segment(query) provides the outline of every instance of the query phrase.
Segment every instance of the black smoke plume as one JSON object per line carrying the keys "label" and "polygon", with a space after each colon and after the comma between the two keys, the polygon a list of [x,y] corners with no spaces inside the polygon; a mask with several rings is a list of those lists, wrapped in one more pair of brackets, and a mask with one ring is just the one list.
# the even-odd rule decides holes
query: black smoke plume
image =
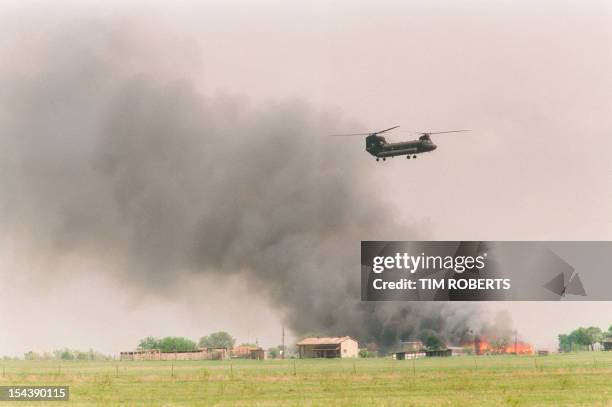
{"label": "black smoke plume", "polygon": [[375,342],[386,348],[401,339],[414,339],[422,329],[434,330],[448,340],[458,342],[467,330],[468,314],[437,304],[361,303],[359,288],[359,242],[363,239],[407,239],[421,237],[415,231],[397,224],[398,214],[377,195],[381,190],[373,164],[361,149],[362,140],[337,140],[325,136],[329,133],[356,129],[357,124],[343,119],[339,113],[321,111],[303,101],[293,99],[253,104],[241,96],[208,95],[199,90],[206,78],[198,74],[197,47],[180,46],[159,34],[142,32],[125,23],[91,21],[51,24],[36,35],[21,36],[2,53],[10,59],[1,70],[0,127],[2,197],[0,203],[1,227],[15,238],[26,241],[40,254],[52,259],[74,252],[108,261],[110,272],[129,287],[154,293],[171,286],[173,280],[194,273],[213,273],[220,277],[239,273],[254,287],[252,295],[265,295],[294,333],[314,332],[354,336],[364,343]]}

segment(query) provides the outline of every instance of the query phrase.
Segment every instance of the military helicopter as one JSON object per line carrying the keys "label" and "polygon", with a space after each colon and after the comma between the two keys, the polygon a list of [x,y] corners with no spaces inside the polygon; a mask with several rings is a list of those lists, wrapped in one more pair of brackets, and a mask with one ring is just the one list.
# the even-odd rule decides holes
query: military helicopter
{"label": "military helicopter", "polygon": [[391,157],[405,155],[407,159],[414,158],[419,154],[435,150],[438,147],[432,141],[430,137],[433,134],[439,134],[460,132],[471,131],[469,130],[457,130],[434,132],[414,132],[421,135],[419,138],[420,139],[394,143],[388,143],[385,138],[378,135],[392,130],[401,126],[396,126],[376,132],[368,133],[334,134],[330,136],[366,136],[366,151],[375,157],[378,162],[381,158],[384,162],[387,157]]}

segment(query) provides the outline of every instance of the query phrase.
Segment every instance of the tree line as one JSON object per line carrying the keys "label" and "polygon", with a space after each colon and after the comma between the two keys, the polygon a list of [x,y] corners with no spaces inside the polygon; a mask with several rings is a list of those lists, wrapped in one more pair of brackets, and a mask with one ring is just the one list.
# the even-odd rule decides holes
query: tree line
{"label": "tree line", "polygon": [[601,328],[593,326],[589,327],[580,327],[568,334],[558,334],[559,350],[561,352],[568,352],[578,350],[587,350],[594,351],[596,344],[612,340],[612,324],[607,331],[603,331]]}
{"label": "tree line", "polygon": [[[169,336],[161,338],[150,336],[139,341],[138,349],[145,350],[157,349],[163,352],[195,351],[202,348],[213,348],[217,349],[221,348],[228,349],[232,349],[236,344],[236,339],[226,331],[218,331],[200,338],[197,342],[185,337],[173,336]],[[282,356],[282,346],[277,346],[268,348],[268,357],[273,359]],[[245,346],[256,347],[256,344],[243,343],[239,346]]]}
{"label": "tree line", "polygon": [[[24,359],[27,360],[110,360],[112,357],[91,349],[88,351],[81,351],[77,349],[62,348],[51,352],[41,352],[29,351],[24,354]],[[6,360],[19,359],[8,356],[4,356],[3,359]]]}
{"label": "tree line", "polygon": [[236,342],[235,338],[225,331],[219,331],[206,336],[201,337],[198,342],[192,340],[186,337],[170,336],[162,338],[158,338],[150,336],[143,339],[139,342],[138,348],[144,350],[157,349],[163,352],[195,351],[199,348],[224,348],[229,349],[233,348]]}

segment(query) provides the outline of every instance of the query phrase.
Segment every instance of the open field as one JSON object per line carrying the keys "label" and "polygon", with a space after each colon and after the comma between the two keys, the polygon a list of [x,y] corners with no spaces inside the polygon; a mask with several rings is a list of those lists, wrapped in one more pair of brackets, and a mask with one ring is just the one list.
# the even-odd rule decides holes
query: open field
{"label": "open field", "polygon": [[605,406],[612,405],[612,352],[587,352],[543,357],[527,356],[473,356],[396,361],[389,359],[250,361],[193,361],[165,362],[0,361],[0,385],[70,385],[71,402],[0,402],[1,405],[100,406],[116,405],[129,406],[223,406],[244,405],[267,406],[410,406],[449,405],[453,406],[496,405],[590,405]]}

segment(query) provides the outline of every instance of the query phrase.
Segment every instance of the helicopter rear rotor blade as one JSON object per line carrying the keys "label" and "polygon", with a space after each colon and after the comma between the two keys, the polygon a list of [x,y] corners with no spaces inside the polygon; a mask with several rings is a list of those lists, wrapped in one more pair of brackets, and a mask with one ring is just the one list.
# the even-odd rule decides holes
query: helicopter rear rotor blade
{"label": "helicopter rear rotor blade", "polygon": [[425,135],[439,134],[450,133],[461,132],[472,131],[468,129],[463,129],[461,130],[442,131],[436,132],[416,132],[414,133]]}

